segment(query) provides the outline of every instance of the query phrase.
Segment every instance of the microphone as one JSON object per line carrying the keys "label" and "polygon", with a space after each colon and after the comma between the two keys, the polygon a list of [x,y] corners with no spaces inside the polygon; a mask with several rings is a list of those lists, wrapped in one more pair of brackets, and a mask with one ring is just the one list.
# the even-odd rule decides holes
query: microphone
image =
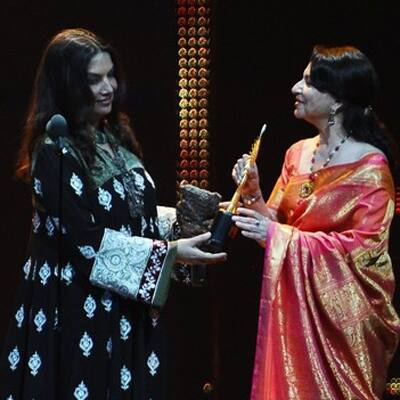
{"label": "microphone", "polygon": [[64,140],[68,135],[68,125],[66,119],[60,114],[54,114],[50,119],[46,125],[46,132],[52,141],[55,143],[57,148],[61,151],[64,147]]}

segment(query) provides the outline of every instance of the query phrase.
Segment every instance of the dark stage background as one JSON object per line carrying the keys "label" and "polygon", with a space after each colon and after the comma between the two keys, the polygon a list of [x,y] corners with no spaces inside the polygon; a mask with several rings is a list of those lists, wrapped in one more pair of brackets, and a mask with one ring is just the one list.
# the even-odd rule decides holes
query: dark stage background
{"label": "dark stage background", "polygon": [[[279,172],[285,150],[291,143],[314,133],[309,126],[292,118],[293,99],[289,89],[300,78],[314,43],[353,44],[365,51],[375,65],[381,78],[383,95],[379,111],[389,127],[400,135],[398,96],[400,89],[400,37],[398,28],[399,14],[394,2],[351,0],[344,2],[318,1],[301,2],[237,1],[219,0],[212,3],[211,105],[212,187],[228,198],[235,189],[230,179],[230,170],[236,159],[249,149],[263,122],[268,122],[268,131],[262,146],[259,160],[264,192],[267,196]],[[40,55],[49,38],[61,29],[71,27],[86,27],[111,40],[120,52],[129,82],[129,112],[146,155],[145,163],[158,185],[159,204],[175,205],[175,172],[178,141],[177,90],[177,44],[175,19],[175,2],[171,0],[154,0],[102,3],[89,1],[71,2],[2,0],[0,32],[2,40],[0,111],[1,135],[1,222],[2,262],[0,284],[0,346],[3,340],[9,318],[13,317],[13,301],[25,253],[30,223],[30,196],[27,188],[12,178],[15,156],[33,79]],[[189,289],[173,285],[166,310],[170,332],[170,400],[216,399],[221,400],[246,400],[249,395],[256,329],[262,258],[262,250],[246,240],[237,239],[226,265],[209,268],[208,287]],[[393,225],[391,252],[396,272],[400,268],[399,221],[398,216]],[[388,377],[400,377],[400,362],[397,356]],[[203,384],[212,383],[214,389],[209,395],[203,392]],[[399,294],[395,300],[399,309]]]}

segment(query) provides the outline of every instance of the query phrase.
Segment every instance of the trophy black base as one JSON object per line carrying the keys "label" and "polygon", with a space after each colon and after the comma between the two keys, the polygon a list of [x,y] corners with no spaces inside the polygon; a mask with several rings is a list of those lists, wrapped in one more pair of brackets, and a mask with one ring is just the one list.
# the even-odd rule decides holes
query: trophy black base
{"label": "trophy black base", "polygon": [[217,215],[210,230],[211,232],[211,237],[208,242],[206,246],[208,251],[215,253],[222,252],[226,250],[227,245],[229,238],[233,235],[234,225],[232,219],[233,214],[228,211],[220,210]]}

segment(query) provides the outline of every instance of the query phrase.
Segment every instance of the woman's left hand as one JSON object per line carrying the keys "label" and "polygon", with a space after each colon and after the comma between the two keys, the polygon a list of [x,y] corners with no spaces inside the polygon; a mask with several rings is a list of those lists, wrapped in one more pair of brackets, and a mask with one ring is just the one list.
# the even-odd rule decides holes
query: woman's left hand
{"label": "woman's left hand", "polygon": [[255,211],[247,208],[240,207],[237,209],[238,215],[233,216],[232,218],[236,225],[241,231],[242,235],[248,238],[256,240],[261,246],[265,247],[266,240],[268,228],[271,222],[270,219]]}

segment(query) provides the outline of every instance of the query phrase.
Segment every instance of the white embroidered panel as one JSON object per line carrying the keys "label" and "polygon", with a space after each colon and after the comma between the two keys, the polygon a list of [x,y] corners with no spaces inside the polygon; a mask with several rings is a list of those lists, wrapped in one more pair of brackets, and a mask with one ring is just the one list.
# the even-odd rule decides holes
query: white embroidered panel
{"label": "white embroidered panel", "polygon": [[96,285],[116,292],[125,297],[136,298],[142,277],[153,248],[153,242],[151,239],[138,237],[128,237],[123,233],[109,229],[105,229],[102,241],[94,262],[90,277],[90,281]]}

